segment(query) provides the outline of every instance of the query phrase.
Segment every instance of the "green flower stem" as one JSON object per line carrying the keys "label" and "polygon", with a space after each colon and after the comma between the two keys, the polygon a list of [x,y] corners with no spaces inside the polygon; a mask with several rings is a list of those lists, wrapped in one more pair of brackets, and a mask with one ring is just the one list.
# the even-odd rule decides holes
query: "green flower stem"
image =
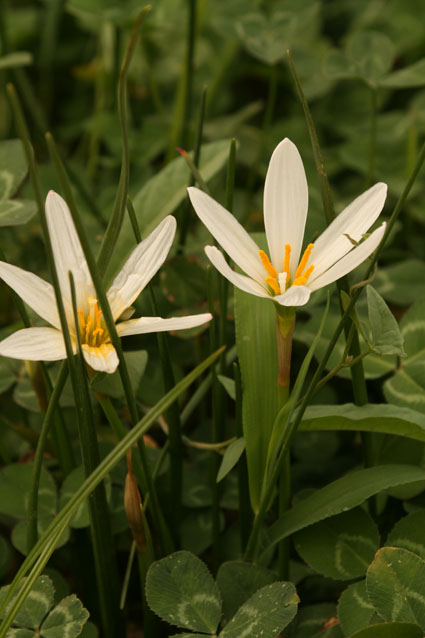
{"label": "green flower stem", "polygon": [[[104,287],[99,267],[94,258],[82,223],[76,207],[72,191],[62,162],[52,136],[48,133],[46,138],[51,156],[59,177],[87,263],[88,267],[96,292],[111,341],[117,352],[120,363],[118,368],[126,399],[133,424],[138,421],[138,415],[136,403],[133,391],[124,357],[120,339],[117,333],[115,324]],[[143,471],[142,491],[150,493],[152,500],[152,510],[162,546],[165,553],[172,551],[173,543],[162,512],[154,483],[150,471],[146,456],[144,441],[140,438],[138,445]]]}
{"label": "green flower stem", "polygon": [[[249,531],[252,525],[252,518],[250,502],[248,472],[246,454],[243,454],[238,464],[238,487],[239,509],[239,521],[241,548],[243,553],[245,549],[249,538]],[[233,368],[235,383],[235,409],[236,431],[238,438],[243,437],[242,402],[242,383],[240,369],[237,363],[234,361]]]}
{"label": "green flower stem", "polygon": [[[205,114],[207,88],[204,86],[201,96],[201,101],[199,111],[198,123],[194,149],[193,162],[184,150],[179,151],[188,163],[192,173],[191,179],[189,185],[193,186],[196,179],[203,190],[207,190],[206,185],[203,181],[198,170],[203,133],[203,129]],[[178,246],[179,244],[178,253],[184,253],[190,221],[192,217],[192,207],[187,197],[183,207],[182,215],[179,226],[180,232]]]}
{"label": "green flower stem", "polygon": [[[293,335],[295,323],[295,314],[292,310],[284,308],[277,308],[276,317],[277,350],[278,354],[278,374],[279,410],[283,407],[288,400],[289,396],[291,359]],[[283,516],[285,512],[289,509],[291,501],[291,475],[290,456],[288,450],[279,479],[279,500],[278,505],[279,517]],[[278,545],[278,565],[279,575],[282,580],[287,580],[289,576],[289,562],[290,540],[287,538],[282,540]]]}
{"label": "green flower stem", "polygon": [[[213,451],[210,456],[210,486],[212,502],[211,506],[212,520],[212,553],[213,571],[216,572],[220,563],[221,550],[220,545],[220,509],[221,487],[217,482],[217,475],[220,464],[220,457]],[[212,423],[211,442],[218,443],[222,438],[222,409],[223,405],[218,381],[216,367],[211,369],[212,379],[211,385],[212,391]],[[209,311],[213,316],[213,320],[209,323],[210,351],[213,352],[216,348],[217,337],[216,334],[216,323],[214,311],[214,282],[216,278],[212,270],[211,266],[207,266],[207,283]]]}
{"label": "green flower stem", "polygon": [[[172,519],[175,540],[178,541],[182,510],[183,450],[181,428],[180,408],[177,402],[170,406],[166,415],[169,426],[169,460],[170,464],[169,479],[170,496]],[[168,334],[158,331],[157,336],[158,349],[160,357],[163,382],[166,393],[175,386],[175,380],[170,352]],[[133,206],[131,200],[127,197],[127,209],[137,244],[142,241],[142,237]],[[159,312],[152,283],[148,286],[153,314],[158,317]]]}
{"label": "green flower stem", "polygon": [[[106,638],[114,638],[123,630],[122,623],[119,613],[119,594],[118,587],[119,579],[104,482],[101,482],[93,491],[88,501],[91,536],[96,574],[97,591],[104,634]],[[100,463],[101,459],[91,405],[85,364],[81,347],[75,287],[71,271],[69,274],[77,344],[77,356],[74,364],[69,367],[77,409],[77,422],[85,477],[89,479],[92,473]]]}
{"label": "green flower stem", "polygon": [[122,137],[122,158],[121,171],[118,189],[113,209],[98,256],[98,265],[100,273],[105,273],[114,249],[124,219],[128,189],[129,179],[129,160],[127,118],[127,75],[133,53],[135,49],[140,29],[145,18],[151,7],[147,6],[140,13],[132,29],[128,45],[120,73],[118,91],[118,106],[121,125]]}
{"label": "green flower stem", "polygon": [[[76,510],[133,445],[151,428],[153,424],[168,407],[173,402],[206,370],[216,361],[221,354],[221,348],[200,364],[183,379],[152,408],[146,416],[142,418],[100,463],[90,476],[70,499],[51,523],[30,553],[24,560],[6,594],[0,603],[0,617],[4,614],[0,630],[0,638],[4,638],[10,626],[34,584],[54,550],[59,539]],[[22,582],[23,577],[29,572],[26,582]],[[4,613],[7,606],[7,613]]]}

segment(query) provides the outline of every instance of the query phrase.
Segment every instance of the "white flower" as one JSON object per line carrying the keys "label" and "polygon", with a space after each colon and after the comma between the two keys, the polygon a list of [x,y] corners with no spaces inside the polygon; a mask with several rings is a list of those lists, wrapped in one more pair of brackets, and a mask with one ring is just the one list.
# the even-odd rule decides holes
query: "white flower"
{"label": "white flower", "polygon": [[[84,358],[93,370],[114,373],[119,363],[116,351],[112,343],[96,298],[96,293],[82,249],[66,202],[54,191],[50,191],[46,200],[46,216],[51,243],[73,349],[76,353],[76,336],[68,272],[72,271],[75,283],[80,335]],[[33,274],[8,263],[0,262],[0,276],[36,313],[54,327],[33,327],[17,331],[0,343],[0,355],[19,359],[52,361],[66,358],[66,352],[53,286]],[[137,245],[108,290],[107,295],[115,323],[132,304],[163,263],[174,239],[176,224],[174,217],[168,215],[143,242]],[[211,319],[209,312],[192,316],[171,318],[147,317],[118,322],[116,328],[120,336],[190,328],[203,324]]]}
{"label": "white flower", "polygon": [[[376,249],[385,231],[385,222],[362,242],[362,237],[378,217],[385,202],[387,187],[384,183],[378,183],[357,198],[339,214],[315,242],[308,244],[300,260],[308,205],[308,188],[303,164],[296,146],[286,137],[274,150],[267,173],[264,191],[264,222],[270,257],[258,247],[249,235],[232,215],[205,193],[194,187],[188,189],[190,198],[197,214],[211,233],[236,264],[247,276],[238,273],[231,269],[221,252],[215,246],[206,246],[205,251],[210,260],[223,276],[242,290],[260,297],[271,298],[280,305],[293,307],[304,305],[312,292],[340,278],[358,266]],[[351,240],[362,243],[355,246]]]}

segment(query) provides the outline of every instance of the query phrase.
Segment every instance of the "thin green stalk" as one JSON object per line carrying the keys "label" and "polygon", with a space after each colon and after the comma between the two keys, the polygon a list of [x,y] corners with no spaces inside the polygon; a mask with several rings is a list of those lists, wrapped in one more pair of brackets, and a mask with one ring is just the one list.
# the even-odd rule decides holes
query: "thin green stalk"
{"label": "thin green stalk", "polygon": [[[189,166],[192,168],[192,174],[189,186],[193,186],[196,178],[202,188],[203,180],[199,174],[198,170],[203,133],[203,129],[205,114],[207,87],[204,87],[201,96],[201,101],[200,105],[197,130],[194,147],[193,166]],[[179,244],[178,253],[184,253],[191,216],[192,208],[188,200],[186,200],[183,206],[182,217],[179,224],[180,232],[178,246]],[[187,153],[180,151],[190,165],[191,160]]]}
{"label": "thin green stalk", "polygon": [[[207,369],[214,363],[221,354],[220,349],[200,364],[183,379],[152,408],[146,416],[142,418],[102,461],[83,484],[65,505],[36,544],[28,556],[24,560],[6,594],[0,602],[0,615],[3,619],[0,628],[0,638],[5,638],[6,633],[34,584],[54,550],[59,539],[69,522],[75,511],[135,443],[141,437],[151,428],[153,424],[168,407],[173,402]],[[21,580],[31,570],[25,582]]]}
{"label": "thin green stalk", "polygon": [[196,34],[196,26],[197,0],[186,0],[188,5],[188,24],[186,44],[186,53],[183,73],[181,75],[177,89],[174,104],[173,118],[169,144],[166,160],[168,162],[174,155],[176,146],[186,147],[189,139],[189,133],[192,104],[194,65],[194,57]]}
{"label": "thin green stalk", "polygon": [[[303,109],[311,141],[320,187],[324,212],[328,225],[335,219],[335,213],[331,191],[316,130],[309,107],[291,57],[288,50],[288,62],[298,96]],[[356,328],[349,353],[356,360],[356,364],[350,368],[354,401],[356,405],[365,405],[368,401],[368,396],[362,360],[359,356],[361,352],[358,332]],[[364,455],[364,462],[367,467],[373,464],[373,436],[365,431],[362,436]],[[348,278],[345,276],[336,282],[341,315],[344,313],[341,300],[341,291],[349,294],[349,287]],[[344,326],[345,338],[348,339],[350,327],[348,322]],[[375,104],[375,118],[376,116],[376,102]]]}
{"label": "thin green stalk", "polygon": [[129,156],[128,141],[127,118],[127,75],[133,53],[135,49],[139,32],[142,24],[151,7],[147,6],[140,13],[132,29],[128,45],[120,73],[118,89],[118,106],[122,135],[122,159],[120,179],[112,213],[104,237],[99,253],[97,261],[100,272],[105,273],[113,253],[124,218],[127,198],[129,179]]}
{"label": "thin green stalk", "polygon": [[[170,464],[169,479],[170,498],[174,536],[178,540],[181,520],[182,506],[183,462],[183,447],[182,443],[180,409],[177,401],[168,410],[166,415],[169,427],[169,460]],[[168,335],[162,332],[157,332],[157,340],[164,388],[166,392],[174,388],[175,380],[170,351]],[[133,206],[131,200],[127,197],[127,209],[137,244],[142,241],[142,237]],[[158,317],[159,312],[152,283],[148,286],[153,314]]]}
{"label": "thin green stalk", "polygon": [[[61,183],[86,260],[112,344],[116,350],[120,363],[118,369],[133,424],[138,421],[138,412],[134,394],[120,341],[104,287],[100,269],[93,255],[82,223],[76,206],[70,184],[53,138],[50,133],[46,133],[46,138],[50,153]],[[173,543],[162,512],[157,493],[151,474],[146,455],[144,440],[137,441],[143,470],[143,478],[142,489],[149,492],[151,496],[153,514],[164,552],[172,551]]]}
{"label": "thin green stalk", "polygon": [[[44,210],[44,201],[41,192],[35,160],[24,115],[13,85],[7,84],[7,91],[14,115],[16,123],[17,130],[22,142],[29,169],[30,177],[34,192],[45,243],[48,260],[57,302],[61,325],[66,324],[66,320],[56,271],[53,256]],[[55,428],[55,432],[56,450],[58,454],[60,464],[65,472],[70,468],[74,466],[74,457],[72,447],[66,426],[62,428],[60,422]],[[26,312],[22,305],[20,299],[16,306],[21,313],[25,323],[26,319]],[[43,363],[41,364],[44,378],[48,385],[48,375]]]}
{"label": "thin green stalk", "polygon": [[47,439],[63,388],[68,375],[68,367],[65,361],[61,366],[59,374],[45,414],[37,445],[33,462],[30,489],[28,494],[27,515],[27,552],[29,552],[35,544],[37,540],[38,512],[38,499],[40,478],[44,453]]}
{"label": "thin green stalk", "polygon": [[[241,545],[242,553],[245,549],[249,538],[249,531],[252,525],[252,516],[250,503],[248,473],[246,454],[244,454],[238,464],[238,487],[239,509],[239,524]],[[240,369],[235,361],[233,368],[235,383],[235,411],[236,431],[238,438],[243,437],[242,402],[242,383]]]}
{"label": "thin green stalk", "polygon": [[[220,563],[220,505],[221,487],[216,481],[220,463],[220,457],[213,451],[210,456],[210,488],[211,492],[212,536],[213,571],[216,572]],[[212,426],[211,439],[212,443],[218,443],[222,438],[222,416],[221,411],[222,403],[220,399],[220,390],[215,367],[211,370],[212,378]],[[214,302],[213,281],[215,278],[211,266],[207,266],[207,284],[209,311],[214,316]],[[216,328],[216,322],[214,318],[209,324],[210,346],[211,353],[215,350],[217,341]]]}

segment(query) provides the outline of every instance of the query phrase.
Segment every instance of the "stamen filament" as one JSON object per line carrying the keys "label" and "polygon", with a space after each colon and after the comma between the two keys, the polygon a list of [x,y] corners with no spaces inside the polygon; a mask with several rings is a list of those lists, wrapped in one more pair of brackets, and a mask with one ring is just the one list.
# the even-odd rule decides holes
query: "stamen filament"
{"label": "stamen filament", "polygon": [[290,258],[291,248],[290,244],[285,244],[285,251],[283,268],[283,272],[286,273],[287,277],[287,281],[289,280],[289,276]]}
{"label": "stamen filament", "polygon": [[278,274],[267,255],[263,250],[259,250],[259,255],[263,265],[265,269],[270,276],[275,279],[277,278]]}
{"label": "stamen filament", "polygon": [[295,280],[299,277],[300,277],[304,270],[306,266],[312,250],[315,244],[311,243],[310,243],[305,250],[303,255],[301,261],[300,261],[295,273]]}
{"label": "stamen filament", "polygon": [[303,275],[298,277],[294,279],[293,285],[304,285],[307,281],[314,269],[314,265],[310,265],[306,270]]}
{"label": "stamen filament", "polygon": [[279,285],[276,280],[272,277],[266,277],[265,280],[267,284],[271,287],[273,291],[276,295],[281,294],[281,291]]}

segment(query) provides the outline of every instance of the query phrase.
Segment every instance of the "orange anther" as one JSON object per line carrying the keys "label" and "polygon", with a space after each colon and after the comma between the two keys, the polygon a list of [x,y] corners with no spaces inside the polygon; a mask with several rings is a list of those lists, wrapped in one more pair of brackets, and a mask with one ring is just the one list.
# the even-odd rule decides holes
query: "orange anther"
{"label": "orange anther", "polygon": [[289,279],[289,271],[290,259],[291,247],[288,243],[285,246],[285,252],[283,268],[283,272],[285,272],[287,276],[287,282]]}
{"label": "orange anther", "polygon": [[268,274],[275,279],[276,277],[277,279],[278,274],[276,270],[270,261],[267,255],[263,250],[259,250],[259,255],[263,265]]}
{"label": "orange anther", "polygon": [[265,280],[270,287],[271,287],[275,295],[281,294],[281,291],[279,285],[276,280],[272,277],[266,277]]}
{"label": "orange anther", "polygon": [[306,266],[312,250],[315,244],[311,243],[310,243],[305,250],[303,255],[301,261],[300,261],[295,273],[295,279],[299,277],[303,272]]}

